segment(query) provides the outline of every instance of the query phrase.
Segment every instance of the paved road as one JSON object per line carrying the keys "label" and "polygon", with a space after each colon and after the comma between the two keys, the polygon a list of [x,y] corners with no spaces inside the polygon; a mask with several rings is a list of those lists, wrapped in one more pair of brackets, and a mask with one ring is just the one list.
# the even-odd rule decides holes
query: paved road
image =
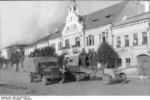
{"label": "paved road", "polygon": [[125,84],[121,84],[105,85],[101,82],[103,81],[96,80],[90,81],[72,82],[61,84],[53,84],[45,86],[40,82],[32,83],[33,84],[19,85],[22,86],[21,88],[12,86],[10,88],[6,86],[0,86],[0,94],[4,94],[19,95],[150,95],[150,82],[147,80],[146,80],[142,82],[138,79],[134,78],[129,78],[130,82]]}

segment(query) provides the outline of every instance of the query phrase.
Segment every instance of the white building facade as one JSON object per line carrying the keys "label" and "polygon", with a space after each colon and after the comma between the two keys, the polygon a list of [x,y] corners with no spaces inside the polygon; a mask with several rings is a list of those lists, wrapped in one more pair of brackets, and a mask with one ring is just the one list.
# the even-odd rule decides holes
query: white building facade
{"label": "white building facade", "polygon": [[148,13],[147,13],[139,16],[137,16],[130,18],[126,19],[126,21],[124,21],[120,24],[116,25],[116,26],[114,25],[112,29],[113,35],[113,39],[114,41],[113,46],[116,51],[120,56],[122,64],[123,67],[127,67],[134,66],[137,64],[137,57],[142,54],[144,54],[149,55],[150,45],[150,14]]}
{"label": "white building facade", "polygon": [[87,15],[81,16],[79,15],[77,6],[75,2],[72,2],[71,6],[68,9],[68,16],[67,14],[65,25],[62,30],[58,30],[60,31],[60,33],[56,33],[52,35],[46,40],[43,41],[45,42],[40,42],[34,46],[30,48],[25,49],[25,51],[27,55],[36,48],[41,48],[47,46],[54,46],[55,49],[57,54],[59,55],[63,53],[67,53],[69,55],[75,55],[80,53],[82,49],[84,49],[88,52],[89,49],[94,49],[96,52],[100,45],[104,40],[108,42],[118,53],[121,59],[122,65],[123,67],[132,66],[136,65],[137,62],[136,57],[141,54],[148,54],[149,56],[150,34],[150,20],[149,5],[150,3],[146,1],[139,2],[141,3],[136,3],[133,1],[128,1],[126,2],[122,2],[118,4],[103,9],[92,13]]}

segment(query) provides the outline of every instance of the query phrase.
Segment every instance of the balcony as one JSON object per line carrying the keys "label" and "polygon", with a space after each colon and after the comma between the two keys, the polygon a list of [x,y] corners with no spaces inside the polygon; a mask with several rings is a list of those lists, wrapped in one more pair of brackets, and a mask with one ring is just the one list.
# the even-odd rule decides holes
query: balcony
{"label": "balcony", "polygon": [[62,48],[62,52],[65,53],[69,53],[70,46],[67,47],[67,46],[63,47]]}
{"label": "balcony", "polygon": [[75,53],[73,54],[78,53],[80,52],[80,45],[75,44],[75,45],[72,46],[72,53]]}

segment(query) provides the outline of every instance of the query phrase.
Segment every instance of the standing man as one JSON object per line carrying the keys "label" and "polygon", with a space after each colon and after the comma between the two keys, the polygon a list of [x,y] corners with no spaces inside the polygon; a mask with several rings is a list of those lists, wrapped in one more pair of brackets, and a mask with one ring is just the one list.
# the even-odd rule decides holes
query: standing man
{"label": "standing man", "polygon": [[19,70],[19,66],[20,58],[20,54],[18,50],[14,50],[14,52],[12,52],[10,60],[11,60],[11,65],[12,67],[15,63],[16,67],[16,72],[20,71]]}
{"label": "standing man", "polygon": [[3,57],[1,51],[0,52],[0,70],[2,68],[3,64]]}
{"label": "standing man", "polygon": [[82,49],[82,63],[85,68],[86,65],[86,55],[87,55],[84,49]]}
{"label": "standing man", "polygon": [[92,50],[92,64],[93,66],[97,66],[97,54],[93,48]]}
{"label": "standing man", "polygon": [[88,52],[88,56],[89,66],[93,67],[92,66],[92,52],[90,48]]}
{"label": "standing man", "polygon": [[79,66],[80,66],[84,65],[82,63],[82,50],[79,55]]}
{"label": "standing man", "polygon": [[66,75],[65,75],[67,71],[67,67],[68,59],[65,57],[64,56],[63,64],[61,72],[62,74],[62,78],[60,82],[58,83],[64,83],[65,79],[66,79]]}

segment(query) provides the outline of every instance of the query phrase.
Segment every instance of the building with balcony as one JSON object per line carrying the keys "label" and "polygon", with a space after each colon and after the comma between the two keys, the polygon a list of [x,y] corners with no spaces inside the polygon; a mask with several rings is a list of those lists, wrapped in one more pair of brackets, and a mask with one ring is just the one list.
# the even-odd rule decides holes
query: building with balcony
{"label": "building with balcony", "polygon": [[57,32],[53,33],[39,41],[35,44],[31,46],[32,47],[25,50],[26,51],[31,51],[36,48],[41,48],[45,46],[54,46],[56,50],[56,53],[59,55],[63,53],[67,53],[69,55],[78,55],[81,51],[83,48],[87,51],[90,49],[95,49],[95,52],[104,40],[107,41],[110,45],[114,47],[117,52],[118,52],[121,59],[122,65],[123,67],[130,66],[134,66],[136,63],[136,57],[141,54],[149,54],[149,39],[150,17],[149,9],[150,3],[147,1],[125,1],[100,10],[94,12],[87,15],[82,15],[82,16],[78,13],[78,9],[77,5],[75,1],[73,1],[68,9],[68,15],[67,15],[65,23],[62,29],[61,29]]}
{"label": "building with balcony", "polygon": [[132,17],[126,18],[126,20],[119,22],[113,25],[112,29],[113,39],[113,46],[118,53],[119,53],[121,60],[122,66],[125,67],[135,66],[137,63],[137,57],[140,55],[144,55],[142,54],[149,55],[150,45],[150,13],[148,12],[149,13],[145,13],[138,15]]}

